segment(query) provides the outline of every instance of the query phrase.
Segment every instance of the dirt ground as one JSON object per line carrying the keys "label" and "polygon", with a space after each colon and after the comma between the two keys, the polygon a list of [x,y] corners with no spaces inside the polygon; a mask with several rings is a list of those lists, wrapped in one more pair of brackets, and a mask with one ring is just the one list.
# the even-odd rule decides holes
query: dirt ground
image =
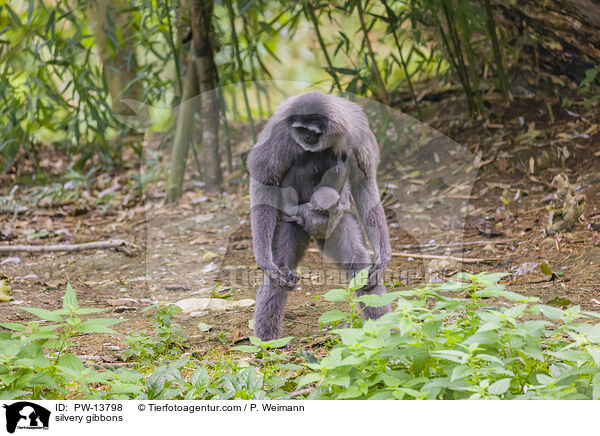
{"label": "dirt ground", "polygon": [[[431,173],[414,173],[414,165],[395,156],[386,156],[380,167],[380,184],[389,186],[384,197],[393,251],[398,254],[453,256],[446,259],[424,259],[395,255],[388,268],[388,279],[408,286],[453,274],[460,269],[471,272],[502,271],[513,273],[504,281],[512,291],[540,297],[544,303],[577,304],[588,310],[600,310],[600,138],[596,119],[587,119],[554,104],[550,118],[545,99],[515,100],[510,107],[496,106],[489,121],[469,122],[461,111],[430,114],[426,122],[478,156],[479,170],[474,172],[471,193],[460,193],[436,184],[435,165]],[[107,308],[106,316],[125,319],[115,327],[120,336],[94,335],[78,337],[75,353],[92,362],[118,362],[126,333],[151,328],[152,312],[142,310],[154,302],[209,296],[216,280],[233,294],[226,300],[254,299],[260,275],[253,258],[250,228],[248,222],[249,200],[244,184],[231,184],[227,188],[227,196],[207,199],[198,184],[190,181],[180,204],[165,205],[161,183],[147,190],[145,203],[125,198],[126,188],[117,189],[120,205],[103,211],[96,207],[80,208],[73,203],[36,208],[34,213],[18,215],[0,214],[0,245],[70,243],[120,238],[139,246],[131,254],[111,249],[70,253],[29,254],[21,252],[0,255],[0,272],[11,284],[13,301],[0,303],[1,322],[32,320],[28,313],[15,309],[21,305],[58,309],[67,281],[73,285],[82,306]],[[312,249],[301,262],[299,287],[290,293],[285,320],[285,336],[294,336],[297,346],[308,347],[319,344],[324,336],[317,319],[334,305],[316,297],[336,286],[335,271]],[[199,318],[181,314],[176,319],[188,336],[189,351],[201,356],[223,351],[251,335],[252,306],[224,311],[210,311]],[[558,174],[566,175],[583,199],[583,212],[570,231],[547,231],[550,206],[561,207],[566,200],[557,195],[553,181]],[[432,221],[429,228],[412,227],[409,215],[428,214],[446,197],[456,199],[462,211],[446,226]],[[425,148],[411,158],[436,161],[435,148]],[[543,261],[562,276],[552,280],[539,269]],[[124,187],[126,176],[103,182],[95,191],[108,188],[118,179]],[[15,182],[4,180],[0,195],[7,195]],[[409,208],[401,201],[408,195],[420,200]],[[211,326],[208,332],[199,331],[198,322]],[[32,237],[31,228],[43,236]],[[468,264],[455,260],[466,257]]]}

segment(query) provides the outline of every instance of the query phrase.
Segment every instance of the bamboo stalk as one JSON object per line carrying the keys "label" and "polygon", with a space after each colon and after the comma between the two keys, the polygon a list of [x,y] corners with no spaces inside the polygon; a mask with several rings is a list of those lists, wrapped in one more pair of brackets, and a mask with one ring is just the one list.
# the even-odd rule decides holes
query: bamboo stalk
{"label": "bamboo stalk", "polygon": [[336,86],[341,92],[342,90],[336,71],[333,66],[332,62],[330,58],[325,44],[320,31],[318,21],[310,4],[308,0],[304,0],[303,5],[305,14],[312,23],[315,30],[316,36],[327,63]]}
{"label": "bamboo stalk", "polygon": [[496,28],[491,5],[489,0],[483,0],[486,14],[486,22],[490,39],[492,43],[493,53],[500,82],[501,91],[506,101],[509,99],[509,86],[507,76],[504,67],[502,53],[497,37]]}
{"label": "bamboo stalk", "polygon": [[242,16],[244,33],[248,44],[250,67],[251,78],[254,85],[257,103],[259,112],[259,116],[262,117],[264,113],[263,110],[262,99],[260,94],[260,90],[256,83],[257,81],[257,77],[255,65],[254,61],[254,57],[256,53],[256,48],[254,42],[250,42],[250,33],[248,30],[248,22],[245,15]]}
{"label": "bamboo stalk", "polygon": [[230,1],[225,1],[227,7],[231,29],[232,42],[235,55],[239,71],[242,91],[247,112],[251,136],[254,143],[256,142],[256,135],[247,92],[244,75],[243,64],[241,58],[237,33],[235,26],[235,15],[233,9],[233,3]]}
{"label": "bamboo stalk", "polygon": [[472,92],[468,76],[462,55],[462,51],[460,45],[454,25],[452,16],[446,0],[442,0],[442,7],[448,28],[449,38],[445,34],[442,24],[438,20],[439,26],[444,44],[448,50],[451,61],[458,75],[466,95],[470,116],[473,116],[476,111],[476,106]]}
{"label": "bamboo stalk", "polygon": [[368,53],[371,60],[374,75],[380,89],[382,99],[385,104],[389,106],[391,104],[391,100],[389,95],[387,91],[379,70],[377,64],[373,49],[369,37],[368,30],[366,26],[364,18],[364,14],[362,6],[362,0],[358,0],[356,3],[357,5],[358,13],[362,31],[363,31],[364,38]]}
{"label": "bamboo stalk", "polygon": [[460,36],[461,34],[462,44],[465,49],[467,57],[469,73],[473,84],[475,101],[479,114],[484,114],[484,107],[480,89],[479,78],[475,66],[476,63],[473,54],[473,49],[470,40],[470,29],[468,21],[465,15],[464,10],[459,0],[459,4],[457,10],[457,15],[461,29]]}
{"label": "bamboo stalk", "polygon": [[183,85],[181,76],[181,72],[179,62],[179,51],[174,43],[174,34],[170,16],[170,11],[171,9],[169,0],[165,0],[165,4],[167,23],[169,34],[168,43],[170,47],[173,54],[174,64],[175,64],[176,76],[177,81],[179,90],[181,96],[183,93]]}
{"label": "bamboo stalk", "polygon": [[[416,109],[421,118],[421,113],[420,106],[417,99],[409,72],[408,71],[408,67],[406,62],[402,51],[402,47],[398,39],[396,32],[397,23],[394,21],[392,30],[392,34],[399,54],[400,60],[400,64],[404,71],[409,88],[410,94]],[[387,15],[390,20],[394,18],[389,14],[390,9],[387,4],[386,0],[380,0],[385,7],[388,12]]]}
{"label": "bamboo stalk", "polygon": [[233,170],[233,162],[231,144],[231,140],[229,127],[227,119],[227,107],[223,92],[221,88],[219,88],[220,110],[222,114],[223,118],[222,119],[223,123],[225,144],[227,156],[228,164],[228,170],[230,174]]}

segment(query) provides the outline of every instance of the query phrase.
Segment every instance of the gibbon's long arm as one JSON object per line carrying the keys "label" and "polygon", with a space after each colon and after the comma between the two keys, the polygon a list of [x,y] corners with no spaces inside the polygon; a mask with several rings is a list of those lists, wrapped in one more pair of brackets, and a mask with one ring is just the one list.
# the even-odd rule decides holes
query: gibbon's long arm
{"label": "gibbon's long arm", "polygon": [[278,219],[278,210],[280,206],[280,199],[283,194],[281,189],[275,186],[265,185],[255,179],[251,178],[250,182],[251,202],[251,208],[250,213],[254,255],[258,266],[268,275],[275,284],[285,289],[292,289],[295,285],[297,281],[297,277],[292,271],[285,269],[282,270],[273,260],[273,238]]}
{"label": "gibbon's long arm", "polygon": [[283,123],[273,123],[266,126],[259,136],[257,144],[250,152],[247,162],[247,166],[250,174],[250,191],[251,207],[250,214],[254,255],[258,266],[276,283],[285,288],[294,287],[296,276],[291,271],[282,271],[273,260],[273,239],[278,220],[279,209],[286,209],[289,203],[296,199],[296,206],[297,211],[297,197],[293,188],[279,188],[283,176],[291,164],[291,153],[282,153],[279,149],[285,142],[286,137],[281,131]]}
{"label": "gibbon's long arm", "polygon": [[265,271],[274,267],[272,251],[272,242],[278,215],[277,204],[277,187],[265,185],[251,177],[250,180],[250,191],[251,207],[250,214],[252,233],[254,255],[258,266]]}
{"label": "gibbon's long arm", "polygon": [[352,187],[352,192],[359,215],[362,222],[375,255],[375,263],[370,273],[371,277],[375,274],[382,274],[391,258],[391,248],[384,210],[381,203],[378,188],[374,178],[363,178],[360,180],[356,180]]}
{"label": "gibbon's long arm", "polygon": [[370,285],[374,285],[381,281],[381,277],[391,258],[391,247],[384,209],[381,203],[379,191],[376,180],[376,172],[379,161],[379,152],[376,140],[369,128],[365,118],[364,122],[367,126],[363,127],[361,136],[350,142],[350,148],[353,152],[350,164],[350,177],[351,191],[359,216],[375,255],[375,262],[370,272]]}

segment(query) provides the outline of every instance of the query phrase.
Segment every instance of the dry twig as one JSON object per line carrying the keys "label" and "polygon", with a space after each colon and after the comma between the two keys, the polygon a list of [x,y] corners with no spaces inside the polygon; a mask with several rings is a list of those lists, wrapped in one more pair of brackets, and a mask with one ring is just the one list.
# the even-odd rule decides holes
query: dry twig
{"label": "dry twig", "polygon": [[31,253],[64,251],[73,252],[86,250],[101,249],[114,248],[118,249],[126,254],[131,255],[131,248],[138,248],[135,245],[120,239],[112,239],[105,241],[98,241],[76,244],[35,245],[0,245],[0,253],[27,252]]}
{"label": "dry twig", "polygon": [[[465,258],[446,255],[433,255],[423,254],[409,253],[405,253],[391,252],[392,257],[398,257],[420,259],[435,259],[450,260],[461,263],[480,263],[495,262],[495,259],[471,258]],[[306,249],[307,252],[312,253],[320,253],[320,251],[316,249]]]}

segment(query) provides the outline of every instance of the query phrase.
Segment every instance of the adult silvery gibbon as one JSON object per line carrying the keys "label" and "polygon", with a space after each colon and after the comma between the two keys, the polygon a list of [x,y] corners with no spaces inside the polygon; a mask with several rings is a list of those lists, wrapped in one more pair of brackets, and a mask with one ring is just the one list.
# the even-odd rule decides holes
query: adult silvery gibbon
{"label": "adult silvery gibbon", "polygon": [[[308,92],[289,98],[281,104],[267,123],[248,156],[247,165],[250,175],[251,222],[255,261],[265,274],[264,282],[258,288],[254,324],[255,333],[262,341],[276,339],[281,335],[287,294],[297,283],[296,268],[313,235],[324,254],[350,275],[354,275],[370,265],[369,282],[357,291],[357,295],[385,293],[383,273],[391,256],[391,249],[385,217],[376,180],[376,171],[379,161],[379,149],[366,117],[360,106],[346,99],[317,92]],[[312,235],[303,224],[307,208],[314,208],[313,194],[324,192],[324,188],[334,188],[339,194],[340,206],[330,211],[333,218],[325,238],[322,232]],[[389,311],[389,307],[361,307],[365,319],[377,318]],[[346,199],[351,199],[356,207],[359,219],[349,212],[338,213],[345,207]],[[359,222],[363,225],[375,255],[374,263],[366,246]]]}

